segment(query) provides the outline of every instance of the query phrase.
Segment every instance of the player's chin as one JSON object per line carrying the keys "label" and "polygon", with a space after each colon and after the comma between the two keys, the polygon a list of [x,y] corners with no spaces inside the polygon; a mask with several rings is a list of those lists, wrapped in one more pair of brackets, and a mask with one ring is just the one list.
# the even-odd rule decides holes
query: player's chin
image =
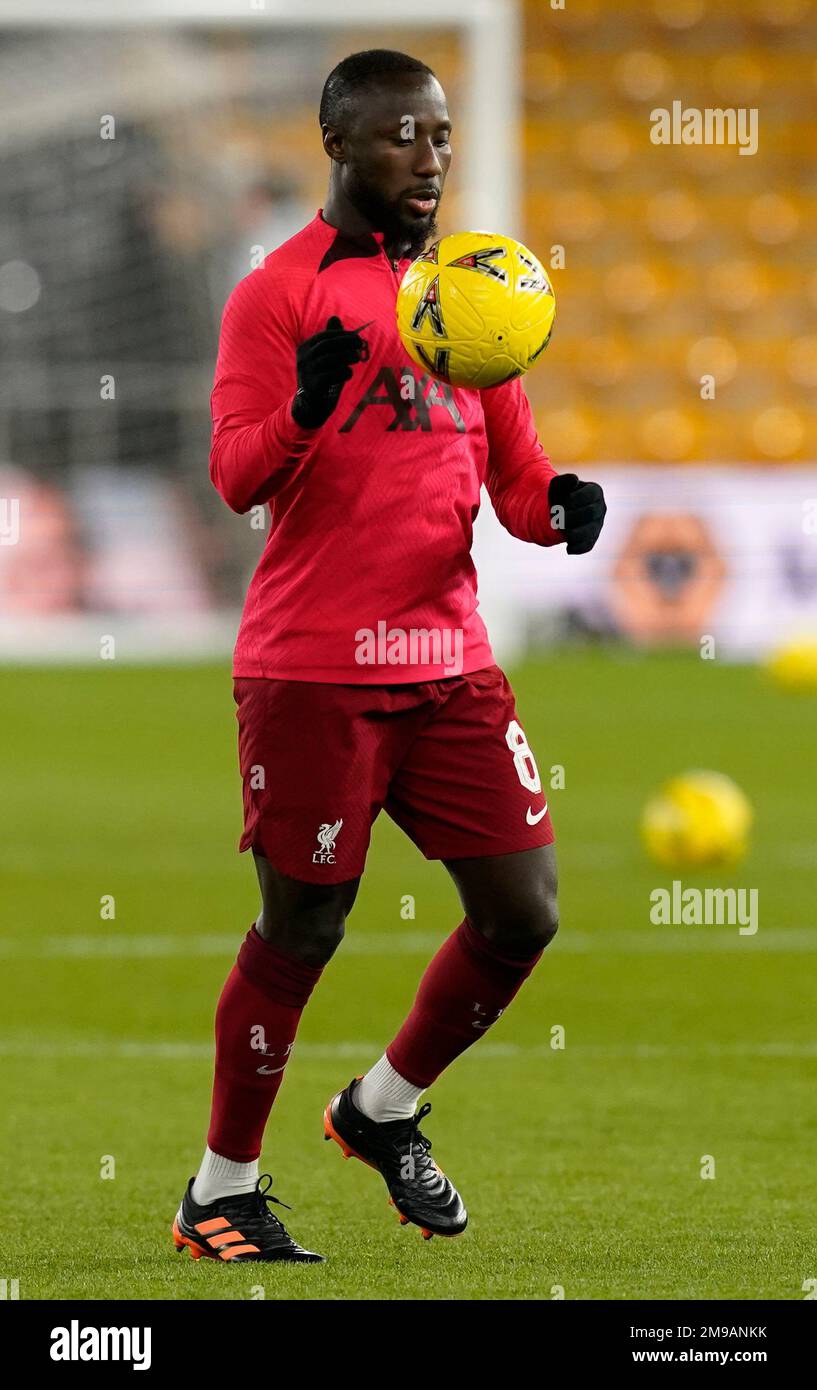
{"label": "player's chin", "polygon": [[419,251],[437,236],[438,229],[435,210],[421,215],[413,211],[406,215],[401,216],[400,220],[402,228],[409,237],[411,246]]}

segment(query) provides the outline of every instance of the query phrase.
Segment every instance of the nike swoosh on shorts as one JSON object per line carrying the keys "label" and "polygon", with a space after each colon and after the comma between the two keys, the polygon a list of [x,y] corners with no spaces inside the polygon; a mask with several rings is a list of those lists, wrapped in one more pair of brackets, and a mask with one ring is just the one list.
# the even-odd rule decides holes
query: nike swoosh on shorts
{"label": "nike swoosh on shorts", "polygon": [[546,802],[542,810],[537,813],[533,813],[530,805],[527,810],[526,818],[529,825],[535,825],[543,818],[547,811],[548,807]]}

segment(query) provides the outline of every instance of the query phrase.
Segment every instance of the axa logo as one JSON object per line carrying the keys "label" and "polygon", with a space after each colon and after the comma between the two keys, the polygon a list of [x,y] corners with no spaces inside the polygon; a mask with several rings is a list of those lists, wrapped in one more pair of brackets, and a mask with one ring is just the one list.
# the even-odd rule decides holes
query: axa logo
{"label": "axa logo", "polygon": [[386,432],[420,430],[426,432],[432,431],[432,412],[435,407],[446,410],[458,433],[465,433],[467,428],[450,384],[438,380],[425,373],[418,380],[408,367],[394,368],[384,366],[379,371],[339,428],[340,433],[351,432],[364,412],[376,407],[386,410],[381,419]]}
{"label": "axa logo", "polygon": [[331,864],[335,862],[335,842],[344,822],[340,819],[333,823],[322,823],[317,833],[319,849],[313,852],[312,859],[314,863],[323,864]]}

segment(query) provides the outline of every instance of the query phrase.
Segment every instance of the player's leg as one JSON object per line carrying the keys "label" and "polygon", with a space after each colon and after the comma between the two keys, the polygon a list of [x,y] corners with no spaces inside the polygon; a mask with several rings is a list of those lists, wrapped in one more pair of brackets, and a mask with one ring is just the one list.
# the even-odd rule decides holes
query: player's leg
{"label": "player's leg", "polygon": [[318,884],[299,881],[278,871],[264,856],[254,854],[262,895],[262,913],[248,932],[221,993],[216,1010],[216,1053],[211,1115],[206,1152],[193,1186],[194,1200],[204,1204],[218,1197],[253,1190],[258,1178],[258,1159],[269,1114],[281,1085],[303,1010],[325,967],[342,939],[346,918],[356,896],[359,878],[338,884]]}
{"label": "player's leg", "polygon": [[284,1075],[302,1012],[323,970],[342,939],[345,921],[358,889],[359,878],[335,885],[301,882],[276,870],[263,855],[254,854],[262,896],[262,913],[249,930],[220,995],[216,1012],[216,1051],[211,1114],[206,1150],[196,1177],[190,1182],[173,1227],[177,1248],[188,1247],[196,1258],[204,1254],[226,1260],[260,1259],[314,1262],[321,1258],[297,1244],[268,1206],[272,1180],[259,1174],[259,1160],[265,1127]]}
{"label": "player's leg", "polygon": [[[389,1067],[407,1083],[402,1099],[406,1106],[420,1095],[462,1052],[478,1041],[503,1014],[533,970],[557,929],[555,852],[552,844],[525,851],[494,857],[445,861],[462,899],[465,918],[442,945],[423,974],[412,1010],[388,1048],[381,1074]],[[379,1114],[384,1086],[375,1079],[375,1084],[362,1083],[361,1104]]]}
{"label": "player's leg", "polygon": [[552,845],[500,856],[446,861],[458,888],[466,917],[433,957],[422,978],[411,1012],[381,1058],[361,1079],[356,1079],[327,1106],[325,1130],[344,1149],[372,1164],[382,1173],[401,1218],[420,1224],[424,1234],[458,1235],[466,1227],[467,1213],[455,1186],[430,1157],[428,1140],[419,1132],[418,1123],[428,1111],[425,1105],[415,1114],[421,1095],[458,1056],[481,1038],[509,1006],[557,930],[555,852]]}
{"label": "player's leg", "polygon": [[257,849],[253,855],[262,901],[262,910],[255,924],[258,934],[272,946],[285,953],[299,958],[306,964],[323,968],[335,953],[343,938],[346,919],[355,901],[360,883],[360,875],[341,883],[304,882],[280,872]]}
{"label": "player's leg", "polygon": [[533,849],[495,856],[446,859],[445,865],[457,888],[466,917],[491,946],[509,956],[522,959],[537,956],[553,939],[558,929],[557,872],[555,845],[551,843]]}
{"label": "player's leg", "polygon": [[[512,688],[497,666],[437,685],[443,695],[438,712],[412,748],[390,792],[387,808],[428,857],[442,858],[460,893],[465,917],[427,967],[412,1010],[382,1059],[377,1074],[363,1079],[359,1102],[373,1118],[394,1118],[396,1108],[406,1115],[415,1099],[464,1049],[483,1036],[514,998],[557,930],[557,877],[552,825],[536,761],[518,718]],[[389,1072],[389,1066],[403,1079],[404,1090]]]}
{"label": "player's leg", "polygon": [[240,848],[253,848],[262,896],[262,911],[248,933],[220,996],[216,1014],[216,1058],[210,1127],[204,1159],[176,1221],[190,1246],[202,1244],[189,1233],[202,1225],[210,1243],[217,1242],[221,1258],[264,1258],[263,1253],[241,1255],[233,1227],[225,1228],[222,1221],[253,1202],[256,1207],[242,1215],[241,1234],[256,1215],[263,1225],[252,1227],[274,1258],[303,1258],[309,1254],[278,1254],[272,1216],[260,1217],[258,1161],[266,1122],[283,1078],[301,1014],[326,964],[339,945],[365,860],[372,822],[413,726],[388,715],[412,703],[411,692],[393,698],[364,688],[286,681],[238,680],[235,685],[239,727],[239,755],[244,787],[245,826]]}
{"label": "player's leg", "polygon": [[350,1149],[370,1159],[384,1175],[398,1209],[426,1228],[452,1234],[465,1227],[465,1212],[452,1184],[424,1156],[411,1181],[401,1180],[380,1141],[388,1137],[416,1146],[416,1101],[450,1063],[481,1037],[502,1014],[530,974],[556,930],[556,870],[552,828],[536,765],[516,715],[512,692],[501,670],[493,668],[455,682],[441,682],[440,711],[418,738],[391,789],[386,808],[429,857],[443,858],[457,885],[467,915],[427,966],[411,1012],[378,1063],[331,1102],[329,1116]]}
{"label": "player's leg", "polygon": [[446,866],[458,889],[466,918],[435,955],[422,979],[414,1007],[385,1055],[364,1077],[356,1093],[357,1104],[374,1120],[388,1121],[411,1116],[422,1093],[456,1056],[477,1040],[502,1015],[558,929],[556,856],[553,844],[511,854],[446,860]]}

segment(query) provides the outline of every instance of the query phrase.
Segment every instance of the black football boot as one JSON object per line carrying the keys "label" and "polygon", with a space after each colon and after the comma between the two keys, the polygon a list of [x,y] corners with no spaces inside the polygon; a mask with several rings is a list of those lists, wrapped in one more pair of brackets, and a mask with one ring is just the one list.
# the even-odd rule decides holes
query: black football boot
{"label": "black football boot", "polygon": [[268,1202],[286,1206],[269,1193],[273,1181],[268,1173],[260,1176],[253,1192],[221,1198],[205,1205],[196,1204],[191,1196],[194,1179],[191,1179],[172,1227],[174,1243],[180,1253],[187,1246],[195,1260],[207,1257],[231,1263],[258,1261],[266,1262],[279,1261],[306,1263],[323,1262],[324,1257],[304,1249],[293,1240],[279,1218],[270,1211]]}
{"label": "black football boot", "polygon": [[395,1207],[402,1224],[412,1222],[420,1227],[424,1238],[430,1239],[432,1235],[454,1236],[463,1233],[467,1224],[467,1212],[457,1190],[430,1156],[431,1142],[420,1132],[419,1124],[432,1107],[426,1102],[412,1118],[378,1123],[365,1116],[356,1106],[352,1097],[360,1077],[330,1100],[324,1114],[325,1139],[335,1139],[346,1157],[355,1157],[381,1173],[389,1192],[391,1204]]}

